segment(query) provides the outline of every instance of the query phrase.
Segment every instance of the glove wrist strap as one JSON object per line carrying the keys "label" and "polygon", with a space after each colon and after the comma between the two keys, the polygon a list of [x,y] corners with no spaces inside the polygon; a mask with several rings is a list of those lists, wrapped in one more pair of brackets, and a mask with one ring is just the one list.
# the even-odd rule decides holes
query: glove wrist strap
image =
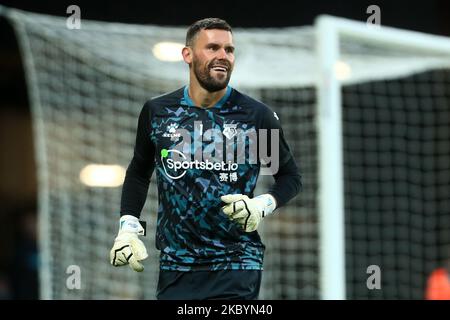
{"label": "glove wrist strap", "polygon": [[145,235],[145,229],[137,217],[130,215],[122,215],[119,221],[119,234],[125,232],[135,233],[138,235]]}
{"label": "glove wrist strap", "polygon": [[276,208],[276,201],[274,197],[272,195],[268,194],[264,194],[256,197],[258,199],[263,201],[264,205],[263,216],[262,215],[263,218],[267,216],[272,214]]}

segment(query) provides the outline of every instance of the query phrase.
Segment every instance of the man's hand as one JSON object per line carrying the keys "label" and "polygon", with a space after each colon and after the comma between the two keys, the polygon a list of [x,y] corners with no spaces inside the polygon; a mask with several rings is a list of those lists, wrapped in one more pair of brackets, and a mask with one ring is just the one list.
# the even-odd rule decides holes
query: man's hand
{"label": "man's hand", "polygon": [[229,194],[221,197],[221,200],[227,204],[222,207],[224,213],[229,216],[229,218],[236,222],[247,232],[251,232],[256,230],[261,220],[266,216],[272,213],[276,207],[276,202],[273,196],[269,194],[264,194],[251,199],[248,196],[240,194]]}
{"label": "man's hand", "polygon": [[144,235],[144,229],[136,217],[129,215],[125,215],[120,218],[120,227],[119,232],[115,240],[113,247],[110,252],[110,261],[113,266],[121,266],[129,264],[132,269],[138,272],[145,270],[143,266],[139,261],[146,259],[148,256],[146,248],[143,242],[138,237],[138,235]]}

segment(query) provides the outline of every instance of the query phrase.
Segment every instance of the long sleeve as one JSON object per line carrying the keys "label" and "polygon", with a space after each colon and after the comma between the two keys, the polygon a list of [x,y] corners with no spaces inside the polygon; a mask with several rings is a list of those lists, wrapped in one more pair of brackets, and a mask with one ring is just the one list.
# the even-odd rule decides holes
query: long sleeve
{"label": "long sleeve", "polygon": [[274,197],[277,202],[277,209],[283,206],[300,192],[302,188],[301,176],[299,172],[298,168],[293,158],[291,157],[286,164],[282,165],[274,176],[275,182],[269,189],[268,193]]}
{"label": "long sleeve", "polygon": [[269,189],[268,193],[272,195],[277,202],[277,209],[283,206],[300,192],[302,188],[301,176],[298,168],[289,146],[286,140],[277,114],[268,108],[265,108],[261,114],[261,128],[271,130],[278,130],[278,140],[275,146],[278,146],[278,150],[272,150],[271,135],[267,134],[269,138],[267,143],[259,146],[268,148],[268,153],[273,157],[278,156],[278,162],[279,166],[273,175],[275,182]]}
{"label": "long sleeve", "polygon": [[135,144],[133,157],[127,169],[122,191],[120,215],[132,215],[139,218],[147,197],[150,179],[155,167],[155,162],[154,157],[155,151],[154,146],[150,138],[150,120],[151,116],[150,111],[150,104],[148,101],[142,109],[139,117]]}

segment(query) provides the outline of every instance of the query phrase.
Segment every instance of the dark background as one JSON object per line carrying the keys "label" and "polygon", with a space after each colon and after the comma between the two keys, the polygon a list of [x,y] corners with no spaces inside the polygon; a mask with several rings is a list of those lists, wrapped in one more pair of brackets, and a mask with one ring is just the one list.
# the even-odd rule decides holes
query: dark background
{"label": "dark background", "polygon": [[[66,9],[69,5],[76,4],[81,8],[81,18],[106,21],[179,26],[186,26],[199,19],[212,16],[220,17],[228,21],[234,27],[277,27],[311,25],[318,14],[329,14],[364,21],[369,17],[366,10],[369,5],[376,4],[381,8],[381,25],[389,26],[446,36],[450,36],[450,2],[443,0],[432,0],[419,2],[403,1],[292,1],[284,3],[280,1],[187,1],[182,5],[170,0],[164,1],[146,1],[134,3],[130,1],[0,1],[1,5],[34,12],[62,16],[68,16]],[[30,114],[22,63],[13,29],[4,18],[0,17],[0,92],[2,96],[0,102],[0,283],[0,298],[35,298],[37,293],[35,232],[36,198],[36,175]]]}

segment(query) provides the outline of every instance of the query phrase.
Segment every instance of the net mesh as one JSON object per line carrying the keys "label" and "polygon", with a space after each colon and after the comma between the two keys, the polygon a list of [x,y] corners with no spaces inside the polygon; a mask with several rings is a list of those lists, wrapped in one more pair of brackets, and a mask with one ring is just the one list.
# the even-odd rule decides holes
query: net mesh
{"label": "net mesh", "polygon": [[[450,179],[450,132],[448,124],[450,113],[450,70],[433,70],[394,80],[378,81],[349,86],[343,88],[344,152],[345,172],[346,254],[348,298],[419,299],[424,298],[427,276],[438,266],[445,266],[448,258],[450,211],[448,192]],[[381,290],[368,290],[366,285],[367,269],[371,264],[381,267]]]}

